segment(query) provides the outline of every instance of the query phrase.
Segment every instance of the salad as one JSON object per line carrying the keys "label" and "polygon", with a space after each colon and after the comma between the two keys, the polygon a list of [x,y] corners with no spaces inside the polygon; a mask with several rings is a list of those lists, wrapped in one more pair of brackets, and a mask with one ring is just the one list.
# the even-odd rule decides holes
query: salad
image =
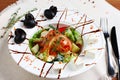
{"label": "salad", "polygon": [[[65,63],[69,62],[72,58],[77,58],[81,51],[83,44],[83,40],[81,34],[73,28],[71,27],[67,27],[67,25],[63,27],[58,28],[52,25],[48,25],[48,28],[44,28],[38,31],[33,35],[31,39],[29,39],[29,46],[32,53],[34,55],[39,59],[49,63],[52,63],[56,61],[60,62]],[[63,25],[61,24],[60,24],[58,25]]]}

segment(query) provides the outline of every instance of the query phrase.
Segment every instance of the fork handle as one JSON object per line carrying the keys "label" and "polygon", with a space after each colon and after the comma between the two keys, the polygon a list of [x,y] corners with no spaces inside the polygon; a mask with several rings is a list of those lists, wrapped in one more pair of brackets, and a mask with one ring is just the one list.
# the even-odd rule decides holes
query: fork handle
{"label": "fork handle", "polygon": [[107,56],[107,58],[108,62],[107,60],[108,64],[107,67],[108,65],[108,73],[110,76],[114,76],[115,72],[112,66],[111,67],[110,59],[110,55],[108,43],[108,39],[107,41],[108,38],[105,38],[106,44]]}

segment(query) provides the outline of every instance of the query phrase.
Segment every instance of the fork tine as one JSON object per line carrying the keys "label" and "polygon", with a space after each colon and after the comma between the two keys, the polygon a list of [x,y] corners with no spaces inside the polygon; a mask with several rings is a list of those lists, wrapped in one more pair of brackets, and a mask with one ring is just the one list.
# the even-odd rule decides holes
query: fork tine
{"label": "fork tine", "polygon": [[107,36],[109,37],[108,28],[108,20],[105,16],[105,18],[100,18],[100,27],[102,28],[103,32],[108,34]]}

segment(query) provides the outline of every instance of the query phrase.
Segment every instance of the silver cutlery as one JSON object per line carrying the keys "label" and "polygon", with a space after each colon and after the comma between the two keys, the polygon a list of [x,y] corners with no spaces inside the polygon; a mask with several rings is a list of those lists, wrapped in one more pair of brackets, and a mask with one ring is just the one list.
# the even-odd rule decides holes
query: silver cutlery
{"label": "silver cutlery", "polygon": [[112,66],[111,62],[110,61],[110,53],[108,41],[109,37],[108,28],[108,22],[107,18],[101,18],[100,21],[100,25],[103,31],[104,36],[106,44],[106,48],[107,56],[107,63],[108,75],[110,76],[114,76],[115,72],[113,67]]}
{"label": "silver cutlery", "polygon": [[116,28],[114,27],[116,26],[112,27],[111,31],[111,35],[110,38],[113,50],[117,64],[119,69],[118,72],[119,76],[118,74],[118,79],[120,76],[120,72],[119,74],[120,70],[120,60],[118,48],[117,41]]}

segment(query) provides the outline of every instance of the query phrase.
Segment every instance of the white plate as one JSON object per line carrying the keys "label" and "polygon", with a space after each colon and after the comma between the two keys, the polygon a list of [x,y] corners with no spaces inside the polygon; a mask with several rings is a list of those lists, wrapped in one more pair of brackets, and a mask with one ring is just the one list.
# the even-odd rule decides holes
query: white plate
{"label": "white plate", "polygon": [[[70,77],[84,72],[91,68],[93,65],[97,63],[97,62],[103,54],[104,52],[104,45],[102,31],[96,27],[96,26],[93,20],[87,17],[87,15],[74,10],[64,9],[60,9],[58,6],[58,11],[56,15],[53,19],[49,20],[44,20],[43,15],[41,18],[41,14],[42,16],[44,12],[44,9],[39,9],[35,11],[31,12],[34,15],[36,20],[42,20],[44,21],[38,22],[38,25],[40,26],[35,26],[35,27],[30,29],[26,28],[25,27],[21,21],[19,21],[13,25],[13,27],[9,35],[10,35],[8,39],[8,45],[10,53],[13,58],[19,66],[32,73],[41,77],[50,78],[58,78],[56,79]],[[58,23],[59,21],[63,24],[68,24],[72,26],[73,27],[79,26],[76,30],[80,32],[82,34],[84,45],[83,44],[83,49],[80,55],[76,61],[76,63],[73,62],[75,61],[71,61],[67,64],[63,64],[63,68],[61,69],[57,69],[54,67],[59,66],[62,64],[55,64],[57,63],[52,64],[44,62],[38,59],[34,56],[32,54],[29,48],[29,44],[28,39],[30,39],[34,34],[36,32],[42,28],[38,27],[41,26],[45,27],[47,25],[55,23]],[[19,28],[23,29],[26,33],[27,36],[25,37],[27,38],[24,42],[20,44],[16,44],[14,41],[14,37],[11,38],[11,35],[14,36],[15,29],[16,29]],[[88,23],[91,21],[93,21],[92,23]],[[23,17],[21,20],[22,20],[25,18]],[[82,55],[86,54],[85,55],[85,56]],[[48,8],[50,7],[49,5]],[[80,26],[81,25],[83,26]]]}
{"label": "white plate", "polygon": [[[0,23],[3,23],[1,24],[0,25],[0,29],[8,24],[9,18],[10,20],[11,14],[12,14],[19,8],[21,8],[19,12],[18,16],[24,13],[29,10],[33,9],[35,7],[39,8],[37,9],[47,8],[52,5],[54,5],[60,8],[66,8],[74,10],[78,10],[80,12],[86,13],[92,20],[93,18],[98,25],[99,21],[99,20],[101,16],[107,16],[109,20],[109,30],[112,26],[116,26],[117,28],[117,32],[119,35],[120,28],[119,29],[120,14],[119,10],[116,9],[111,6],[104,0],[69,0],[34,0],[20,0],[16,3],[12,5],[11,5],[5,9],[1,12],[0,13]],[[9,57],[7,45],[7,40],[8,36],[4,36],[4,38],[2,39],[0,39],[0,50],[1,54],[0,59],[0,63],[3,65],[0,65],[0,79],[3,80],[3,79],[6,80],[12,79],[13,80],[29,80],[33,79],[40,80],[38,79],[44,80],[46,80],[43,78],[40,78],[30,74],[25,71],[17,66],[16,65],[10,56]],[[73,79],[77,80],[81,79],[84,80],[89,80],[87,79],[93,80],[93,79],[97,80],[108,79],[106,70],[107,71],[106,67],[107,67],[105,62],[105,56],[103,56],[97,64],[92,68],[88,70],[77,76],[71,77],[72,78],[61,79],[64,80],[73,80]],[[0,30],[0,35],[2,35],[2,31],[4,31],[5,30]],[[118,44],[120,47],[120,42],[118,42]],[[118,37],[118,41],[120,40],[119,36]],[[51,80],[50,79],[46,79],[47,80]],[[95,3],[92,3],[93,2]]]}

